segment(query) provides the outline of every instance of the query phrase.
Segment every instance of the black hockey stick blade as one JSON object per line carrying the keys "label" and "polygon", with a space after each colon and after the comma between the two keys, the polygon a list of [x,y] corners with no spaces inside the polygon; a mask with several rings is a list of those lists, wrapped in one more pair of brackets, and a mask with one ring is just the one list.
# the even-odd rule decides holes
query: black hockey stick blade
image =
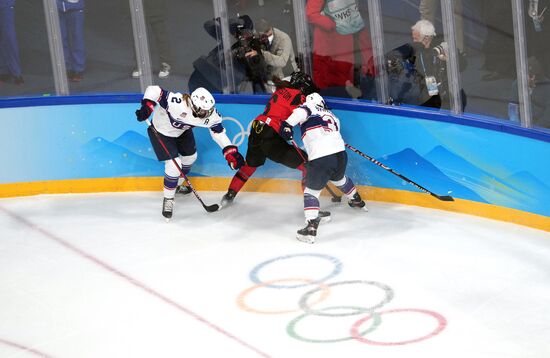
{"label": "black hockey stick blade", "polygon": [[433,196],[434,196],[438,199],[444,201],[454,201],[454,198],[451,196],[445,195],[447,196],[442,196],[434,194]]}
{"label": "black hockey stick blade", "polygon": [[221,209],[220,205],[216,204],[211,204],[213,205],[203,205],[203,206],[207,212],[212,213],[210,212],[215,212]]}

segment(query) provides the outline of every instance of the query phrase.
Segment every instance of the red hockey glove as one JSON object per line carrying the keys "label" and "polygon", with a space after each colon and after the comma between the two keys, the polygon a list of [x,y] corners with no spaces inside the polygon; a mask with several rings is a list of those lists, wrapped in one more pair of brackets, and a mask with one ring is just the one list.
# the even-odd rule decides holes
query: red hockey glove
{"label": "red hockey glove", "polygon": [[223,148],[223,154],[228,163],[228,164],[232,169],[237,170],[241,168],[245,163],[245,161],[242,155],[238,152],[237,147],[233,145],[230,145]]}
{"label": "red hockey glove", "polygon": [[140,122],[145,120],[150,116],[153,111],[155,106],[155,102],[145,99],[144,98],[141,102],[141,108],[137,110],[136,111],[135,113],[138,121],[140,121]]}

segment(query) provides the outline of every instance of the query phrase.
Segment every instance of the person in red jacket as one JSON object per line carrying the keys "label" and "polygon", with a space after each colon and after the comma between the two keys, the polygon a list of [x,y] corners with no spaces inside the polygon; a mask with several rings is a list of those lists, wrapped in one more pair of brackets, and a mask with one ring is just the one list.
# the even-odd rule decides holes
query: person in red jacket
{"label": "person in red jacket", "polygon": [[349,90],[353,86],[359,86],[360,77],[374,76],[374,66],[372,58],[372,47],[368,30],[360,12],[357,0],[308,0],[306,4],[306,15],[313,31],[313,80],[321,90],[331,87],[347,87],[349,95],[353,97]]}
{"label": "person in red jacket", "polygon": [[237,194],[258,167],[263,166],[267,158],[290,168],[300,170],[304,180],[306,170],[304,164],[307,154],[290,144],[279,135],[282,131],[292,130],[284,121],[291,115],[293,110],[303,103],[306,96],[318,90],[309,75],[301,72],[293,72],[289,81],[284,81],[276,77],[272,78],[277,90],[270,97],[263,113],[257,116],[252,124],[248,140],[248,145],[246,157],[246,164],[239,169],[232,179],[227,193],[223,196],[221,204],[225,206],[231,203]]}

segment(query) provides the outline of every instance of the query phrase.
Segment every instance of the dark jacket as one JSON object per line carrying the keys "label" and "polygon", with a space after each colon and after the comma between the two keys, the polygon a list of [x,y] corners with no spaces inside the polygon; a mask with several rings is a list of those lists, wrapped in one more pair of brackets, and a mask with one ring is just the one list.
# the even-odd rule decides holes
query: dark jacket
{"label": "dark jacket", "polygon": [[[448,94],[448,84],[446,68],[447,64],[446,61],[440,60],[437,56],[435,48],[441,44],[441,38],[437,37],[432,40],[430,48],[425,48],[421,43],[407,43],[391,51],[386,56],[388,66],[390,85],[390,96],[395,102],[416,105],[420,105],[430,99],[425,79],[430,76],[434,76],[438,84],[439,95],[444,99]],[[459,70],[463,71],[467,65],[465,56],[459,52]]]}

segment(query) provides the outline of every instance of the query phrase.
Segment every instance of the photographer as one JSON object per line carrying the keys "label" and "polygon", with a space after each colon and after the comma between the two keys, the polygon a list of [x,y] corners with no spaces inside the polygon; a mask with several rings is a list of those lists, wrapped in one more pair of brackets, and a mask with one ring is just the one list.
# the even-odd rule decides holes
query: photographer
{"label": "photographer", "polygon": [[[206,32],[212,37],[218,41],[218,45],[205,56],[201,56],[193,62],[194,70],[189,79],[188,85],[190,92],[200,87],[205,88],[211,92],[218,93],[223,92],[223,85],[221,79],[221,71],[225,69],[223,46],[217,35],[221,34],[220,21],[218,17],[207,21],[203,25]],[[237,18],[233,18],[229,20],[229,27],[230,33],[234,36],[237,41],[231,46],[233,55],[231,59],[233,63],[235,84],[238,85],[247,78],[247,70],[242,60],[238,61],[235,55],[235,49],[242,47],[240,39],[244,31],[252,31],[253,27],[253,23],[249,16],[244,15]]]}
{"label": "photographer", "polygon": [[232,55],[236,60],[244,69],[246,75],[245,79],[251,82],[253,91],[254,94],[267,92],[266,85],[268,78],[268,73],[266,61],[263,54],[267,49],[269,45],[269,40],[265,37],[261,37],[251,29],[244,29],[238,28],[236,33],[237,41],[232,47]]}
{"label": "photographer", "polygon": [[[289,74],[299,70],[295,60],[295,55],[291,39],[289,35],[279,29],[275,28],[265,19],[260,19],[256,27],[262,41],[262,44],[266,45],[262,47],[261,52],[267,66],[267,77],[271,79],[274,75],[280,78],[285,78],[284,70],[287,65],[290,65]],[[253,56],[257,54],[257,51],[253,51],[247,54]]]}
{"label": "photographer", "polygon": [[[426,20],[421,20],[411,27],[413,43],[403,45],[391,52],[387,57],[388,70],[390,81],[390,94],[392,103],[398,104],[403,103],[435,108],[449,108],[449,98],[446,65],[448,54],[448,46],[446,42],[441,42],[436,36],[435,29],[432,23]],[[462,71],[466,66],[464,54],[459,51],[459,66]],[[461,90],[463,110],[466,104],[465,92]]]}

